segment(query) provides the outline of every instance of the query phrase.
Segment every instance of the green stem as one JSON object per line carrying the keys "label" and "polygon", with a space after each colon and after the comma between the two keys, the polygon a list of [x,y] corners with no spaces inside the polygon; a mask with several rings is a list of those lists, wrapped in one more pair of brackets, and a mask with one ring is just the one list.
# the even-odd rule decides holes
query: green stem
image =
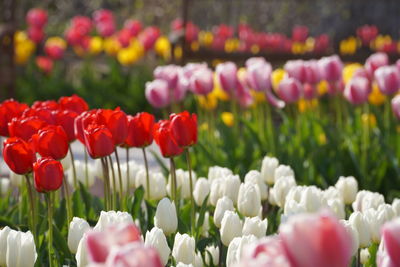
{"label": "green stem", "polygon": [[272,152],[275,157],[276,155],[276,148],[275,143],[274,130],[272,118],[272,113],[270,104],[267,103],[266,105],[267,115],[267,130],[266,130],[268,134],[269,140],[271,147]]}
{"label": "green stem", "polygon": [[31,216],[29,216],[30,228],[34,237],[36,246],[38,247],[39,246],[38,239],[36,231],[36,219],[35,221],[36,216],[35,199],[32,187],[29,176],[27,175],[25,175],[27,189],[28,193],[30,209],[31,209]]}
{"label": "green stem", "polygon": [[178,205],[177,204],[176,194],[177,190],[176,180],[175,165],[175,163],[173,157],[171,157],[170,160],[170,167],[171,185],[171,196],[177,208]]}
{"label": "green stem", "polygon": [[89,185],[88,180],[89,179],[88,176],[89,176],[88,171],[88,154],[86,149],[84,147],[84,153],[85,169],[85,179],[87,186]]}
{"label": "green stem", "polygon": [[189,178],[190,192],[191,210],[191,230],[192,236],[194,236],[195,230],[195,204],[193,194],[193,189],[192,170],[190,157],[189,148],[186,148],[185,151],[186,158],[189,172]]}
{"label": "green stem", "polygon": [[127,185],[126,194],[127,198],[129,196],[130,184],[130,176],[129,159],[129,149],[127,146],[126,151],[126,156],[127,172],[126,170],[127,178]]}
{"label": "green stem", "polygon": [[103,176],[104,182],[103,180],[104,186],[104,203],[105,209],[107,212],[110,208],[109,201],[110,203],[110,194],[109,196],[110,190],[109,179],[109,175],[106,158],[101,158],[101,160],[103,171]]}
{"label": "green stem", "polygon": [[108,156],[109,161],[109,165],[111,166],[112,179],[113,187],[112,206],[113,210],[116,210],[116,180],[114,168],[111,156]]}
{"label": "green stem", "polygon": [[147,199],[150,200],[151,193],[150,192],[150,180],[149,173],[148,162],[145,148],[143,147],[142,149],[145,166],[146,172],[146,189]]}
{"label": "green stem", "polygon": [[363,107],[364,115],[365,113],[367,117],[366,121],[362,121],[362,117],[363,115],[361,111],[361,116],[362,130],[363,128],[362,135],[362,153],[361,164],[364,178],[367,183],[369,182],[368,178],[367,163],[368,156],[369,138],[369,107],[368,103],[365,103]]}
{"label": "green stem", "polygon": [[63,186],[66,203],[67,212],[68,224],[72,221],[72,213],[71,202],[70,195],[69,191],[68,184],[66,181],[65,177],[64,176],[63,182]]}
{"label": "green stem", "polygon": [[52,193],[50,192],[45,194],[46,202],[47,202],[48,214],[48,248],[49,266],[52,267],[53,267],[53,212],[52,197]]}
{"label": "green stem", "polygon": [[72,151],[72,147],[70,143],[69,145],[69,149],[71,160],[73,172],[73,180],[74,188],[76,189],[78,184],[77,183],[77,179],[76,168],[75,164],[74,155]]}
{"label": "green stem", "polygon": [[[119,158],[117,150],[117,147],[115,150],[115,155],[117,163],[117,167],[119,179],[119,187],[120,191],[119,196],[120,194],[120,199],[122,202],[124,198],[123,197],[123,191],[122,176],[121,171]],[[122,204],[121,207],[123,206]]]}

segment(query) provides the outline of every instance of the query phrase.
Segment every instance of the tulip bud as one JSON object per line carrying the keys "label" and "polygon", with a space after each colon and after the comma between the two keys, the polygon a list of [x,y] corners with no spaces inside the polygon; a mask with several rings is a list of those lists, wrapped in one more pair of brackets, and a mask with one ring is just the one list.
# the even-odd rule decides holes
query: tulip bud
{"label": "tulip bud", "polygon": [[33,166],[34,178],[34,183],[35,189],[39,192],[43,192],[56,191],[61,187],[64,176],[63,169],[61,163],[49,157],[42,157],[35,162]]}
{"label": "tulip bud", "polygon": [[396,95],[391,101],[392,110],[397,119],[399,119],[400,121],[400,95]]}
{"label": "tulip bud", "polygon": [[0,266],[6,266],[6,261],[7,243],[7,238],[11,230],[11,229],[7,226],[0,230]]}
{"label": "tulip bud", "polygon": [[234,175],[230,174],[222,178],[222,183],[219,189],[222,196],[226,196],[230,198],[235,206],[236,204],[237,206],[237,202],[239,190],[241,183],[240,177],[238,175]]}
{"label": "tulip bud", "polygon": [[387,55],[387,54],[380,52],[370,55],[366,60],[365,63],[365,68],[368,73],[369,77],[373,78],[374,76],[375,71],[380,67],[385,66],[389,64],[389,59]]}
{"label": "tulip bud", "polygon": [[341,220],[340,222],[344,227],[347,232],[351,237],[352,241],[352,253],[353,257],[357,253],[359,246],[359,241],[358,232],[350,222],[346,220]]}
{"label": "tulip bud", "polygon": [[174,258],[176,262],[181,262],[187,264],[193,264],[195,260],[195,241],[193,237],[191,237],[187,234],[183,234],[177,233],[175,236],[174,246],[172,251],[172,255]]}
{"label": "tulip bud", "polygon": [[236,87],[238,83],[237,72],[237,66],[232,62],[227,62],[219,64],[218,64],[216,68],[216,74],[218,78],[219,82],[220,85],[223,90],[228,93],[232,93],[236,91]]}
{"label": "tulip bud", "polygon": [[360,212],[356,211],[350,215],[349,221],[352,226],[357,230],[359,239],[359,247],[362,248],[368,247],[370,243],[371,239],[370,229],[369,224],[365,215],[364,215]]}
{"label": "tulip bud", "polygon": [[209,198],[209,202],[212,206],[216,206],[217,202],[223,195],[222,196],[222,191],[224,184],[224,179],[222,178],[217,178],[219,179],[215,179],[211,180],[211,188]]}
{"label": "tulip bud", "polygon": [[84,234],[79,242],[75,258],[77,263],[77,267],[84,267],[88,266],[88,260],[87,243],[87,234]]}
{"label": "tulip bud", "polygon": [[25,267],[33,267],[36,261],[37,256],[36,251],[34,240],[32,233],[29,231],[25,233],[13,230],[8,233],[7,239],[6,266]]}
{"label": "tulip bud", "polygon": [[242,233],[242,223],[238,215],[238,214],[233,211],[227,210],[224,215],[221,224],[220,234],[222,243],[226,246],[228,246],[231,241],[236,237],[240,237]]}
{"label": "tulip bud", "polygon": [[112,211],[101,211],[99,219],[93,230],[96,231],[102,232],[103,231],[108,227],[114,224],[124,224],[133,223],[133,219],[131,215],[127,212],[123,212],[119,211],[116,212],[111,210]]}
{"label": "tulip bud", "polygon": [[398,69],[394,66],[384,66],[380,67],[376,70],[374,75],[377,82],[379,88],[382,93],[386,95],[391,95],[397,92],[400,88],[400,73]]}
{"label": "tulip bud", "polygon": [[199,252],[201,251],[198,251],[195,256],[195,258],[193,266],[196,267],[203,267],[204,265],[201,253]]}
{"label": "tulip bud", "polygon": [[156,79],[156,80],[149,82],[146,83],[145,95],[147,100],[153,107],[158,108],[162,108],[168,105],[170,101],[168,84],[165,80]]}
{"label": "tulip bud", "polygon": [[338,81],[341,79],[342,75],[343,64],[341,60],[338,55],[333,55],[333,56],[321,58],[318,63],[320,67],[321,73],[322,78],[327,81],[330,82]]}
{"label": "tulip bud", "polygon": [[3,158],[5,162],[6,162],[8,166],[14,173],[22,175],[32,171],[33,163],[36,159],[36,157],[30,145],[22,139],[17,137],[13,137],[7,139],[3,144]]}
{"label": "tulip bud", "polygon": [[199,178],[196,183],[193,193],[193,196],[195,201],[197,205],[201,207],[204,201],[209,194],[210,192],[210,184],[208,180],[204,178]]}
{"label": "tulip bud", "polygon": [[156,213],[154,218],[154,222],[155,226],[162,229],[165,235],[168,235],[176,232],[178,224],[178,221],[177,217],[176,208],[173,202],[172,202],[167,198],[163,198],[158,204],[157,206]]}
{"label": "tulip bud", "polygon": [[238,254],[241,254],[237,251],[239,251],[239,246],[242,238],[240,237],[235,237],[230,243],[228,247],[226,259],[226,265],[227,267],[231,267],[235,265],[239,260]]}
{"label": "tulip bud", "polygon": [[274,184],[275,180],[274,177],[275,171],[277,168],[279,164],[279,163],[278,159],[271,157],[265,156],[262,162],[261,171],[261,176],[266,183],[270,185]]}
{"label": "tulip bud", "polygon": [[170,247],[169,249],[168,244],[165,236],[163,232],[160,228],[155,227],[153,228],[149,231],[151,232],[147,231],[145,239],[145,245],[148,246],[155,248],[158,252],[160,256],[163,266],[167,264],[169,256],[171,252]]}
{"label": "tulip bud", "polygon": [[[205,262],[208,266],[209,265],[213,264],[214,266],[218,266],[220,254],[219,247],[217,246],[210,246],[210,245],[205,248]],[[211,258],[210,256],[211,254]]]}
{"label": "tulip bud", "polygon": [[338,219],[345,219],[346,216],[345,211],[345,206],[342,199],[336,198],[334,199],[329,199],[327,202],[327,204],[329,208]]}
{"label": "tulip bud", "polygon": [[249,64],[247,67],[246,77],[250,87],[254,90],[262,92],[264,92],[269,89],[270,89],[271,85],[270,76],[272,72],[272,68],[269,62],[264,61],[263,63],[257,62],[258,63]]}
{"label": "tulip bud", "polygon": [[281,177],[291,176],[295,177],[294,172],[290,166],[284,165],[280,165],[275,169],[274,176],[274,182],[278,181]]}
{"label": "tulip bud", "polygon": [[68,234],[68,246],[70,250],[73,254],[76,254],[80,240],[81,240],[85,232],[87,232],[90,228],[90,227],[87,221],[83,219],[76,217],[75,216],[71,222],[70,222]]}
{"label": "tulip bud", "polygon": [[214,213],[214,223],[219,229],[221,226],[221,222],[224,216],[226,210],[234,211],[233,203],[231,199],[225,196],[224,196],[217,201],[217,204]]}
{"label": "tulip bud", "polygon": [[369,252],[368,248],[364,248],[366,249],[361,249],[360,254],[360,263],[364,265],[365,264],[367,264],[371,256]]}
{"label": "tulip bud", "polygon": [[240,185],[238,197],[238,202],[237,206],[240,213],[245,216],[250,217],[252,217],[257,216],[261,205],[261,199],[259,190],[258,186],[251,183],[244,183]]}
{"label": "tulip bud", "polygon": [[362,190],[357,193],[356,198],[352,205],[353,210],[363,212],[371,208],[373,209],[377,209],[380,205],[385,203],[383,195],[377,193],[364,190]]}
{"label": "tulip bud", "polygon": [[214,87],[213,78],[213,73],[210,69],[206,68],[200,68],[194,72],[190,78],[190,88],[192,92],[198,95],[206,95],[212,91]]}
{"label": "tulip bud", "polygon": [[268,188],[264,181],[262,180],[260,172],[255,170],[251,170],[245,175],[244,182],[245,183],[249,182],[254,184],[258,186],[260,193],[261,200],[266,200],[268,197]]}
{"label": "tulip bud", "polygon": [[371,90],[370,83],[368,79],[363,77],[353,77],[350,81],[346,86],[343,94],[346,99],[352,104],[356,105],[364,103],[368,101],[368,97]]}
{"label": "tulip bud", "polygon": [[293,78],[285,78],[280,82],[278,90],[278,95],[281,99],[287,103],[293,103],[299,100],[301,96],[302,92],[302,86],[299,81]]}
{"label": "tulip bud", "polygon": [[274,199],[277,205],[282,208],[285,206],[286,198],[286,197],[288,193],[291,188],[296,186],[296,182],[293,176],[286,176],[274,181],[276,181],[272,190],[272,193],[274,197]]}
{"label": "tulip bud", "polygon": [[262,220],[258,217],[251,217],[253,218],[246,217],[245,220],[242,231],[243,236],[244,235],[253,235],[257,237],[258,238],[260,238],[266,235],[266,233],[268,225],[268,220],[266,219]]}
{"label": "tulip bud", "polygon": [[218,166],[213,166],[209,168],[208,173],[208,179],[211,182],[216,179],[225,177],[229,175],[233,174],[231,170],[227,168]]}
{"label": "tulip bud", "polygon": [[357,180],[352,176],[346,177],[340,176],[335,186],[338,190],[345,204],[349,204],[353,203],[356,197],[358,190],[358,185]]}

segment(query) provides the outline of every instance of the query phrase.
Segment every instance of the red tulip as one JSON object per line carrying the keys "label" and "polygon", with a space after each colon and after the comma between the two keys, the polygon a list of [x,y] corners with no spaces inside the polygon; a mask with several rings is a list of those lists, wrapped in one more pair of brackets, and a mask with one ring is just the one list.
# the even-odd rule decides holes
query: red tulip
{"label": "red tulip", "polygon": [[62,58],[64,54],[64,51],[65,49],[59,45],[55,44],[48,44],[46,43],[44,50],[47,56],[54,60],[57,60]]}
{"label": "red tulip", "polygon": [[68,139],[67,135],[61,126],[56,126],[52,125],[42,128],[34,137],[34,143],[36,151],[43,157],[50,157],[57,160],[61,160],[67,155],[69,146],[68,145]]}
{"label": "red tulip", "polygon": [[103,125],[99,125],[95,123],[91,123],[88,127],[84,129],[85,145],[89,154],[93,158],[98,158],[107,156],[113,153],[115,148],[113,139],[112,134],[108,128]]}
{"label": "red tulip", "polygon": [[176,142],[180,147],[186,147],[191,146],[197,143],[197,117],[195,113],[191,115],[186,111],[177,114],[173,114],[169,117],[171,122],[170,125],[172,135]]}
{"label": "red tulip", "polygon": [[34,109],[38,109],[42,108],[50,110],[57,110],[59,109],[59,105],[56,101],[52,100],[47,100],[45,101],[36,101],[32,104],[31,108]]}
{"label": "red tulip", "polygon": [[100,109],[97,113],[97,121],[98,123],[106,126],[112,134],[115,146],[124,143],[124,142],[128,134],[128,122],[126,114],[118,108],[114,109],[116,110]]}
{"label": "red tulip", "polygon": [[61,97],[58,102],[59,102],[61,109],[74,111],[79,114],[89,109],[88,105],[85,100],[75,94],[69,97]]}
{"label": "red tulip", "polygon": [[146,112],[142,112],[137,114],[133,117],[128,115],[128,134],[125,143],[128,147],[144,147],[150,145],[153,141],[153,129],[155,120],[153,115]]}
{"label": "red tulip", "polygon": [[34,183],[35,189],[39,192],[43,192],[56,191],[61,187],[64,175],[63,170],[62,164],[60,162],[49,157],[44,157],[37,160],[33,165],[34,179]]}
{"label": "red tulip", "polygon": [[10,100],[6,100],[0,104],[0,136],[9,136],[8,124],[13,118],[17,118],[21,116],[24,111],[24,110],[29,109],[27,105],[23,103],[19,103],[19,102],[12,99],[8,99]]}
{"label": "red tulip", "polygon": [[27,31],[29,39],[31,39],[34,43],[38,44],[39,43],[44,39],[45,35],[45,34],[42,28],[34,27],[29,27]]}
{"label": "red tulip", "polygon": [[52,110],[45,108],[39,108],[33,109],[35,108],[29,108],[31,109],[26,109],[22,115],[21,118],[36,117],[41,120],[45,122],[47,123],[45,124],[53,125],[55,124],[55,120],[54,115]]}
{"label": "red tulip", "polygon": [[90,31],[92,27],[92,22],[90,18],[89,17],[81,16],[76,16],[72,18],[71,22],[71,26],[72,28],[77,30],[82,36],[88,34],[89,34]]}
{"label": "red tulip", "polygon": [[14,118],[8,125],[9,132],[11,137],[19,137],[23,139],[25,141],[29,141],[33,135],[37,133],[39,130],[47,125],[45,122],[37,117],[27,117],[29,118],[20,119]]}
{"label": "red tulip", "polygon": [[155,124],[153,133],[154,139],[160,148],[161,152],[164,157],[173,157],[179,155],[183,153],[183,149],[180,147],[178,145],[174,139],[172,135],[170,125],[170,121],[166,120],[162,120]]}
{"label": "red tulip", "polygon": [[142,29],[142,25],[140,21],[136,20],[130,20],[132,19],[128,20],[124,23],[124,28],[129,30],[131,34],[133,37],[137,36]]}
{"label": "red tulip", "polygon": [[11,137],[4,141],[3,146],[3,156],[4,160],[13,172],[22,175],[31,172],[33,167],[33,163],[36,159],[35,153],[33,151],[30,145],[22,139],[17,137]]}
{"label": "red tulip", "polygon": [[55,117],[56,125],[62,126],[64,130],[67,135],[69,143],[76,139],[74,128],[75,119],[78,115],[79,114],[75,112],[70,110],[59,110],[57,111],[53,111],[53,113]]}
{"label": "red tulip", "polygon": [[305,42],[308,36],[309,32],[309,31],[308,27],[299,25],[296,25],[292,30],[292,40],[296,42]]}
{"label": "red tulip", "polygon": [[52,71],[53,67],[53,62],[49,57],[43,56],[37,56],[36,60],[36,64],[39,69],[46,74],[48,74]]}
{"label": "red tulip", "polygon": [[81,43],[82,39],[85,35],[83,35],[81,31],[77,28],[70,28],[69,30],[68,28],[64,34],[65,38],[70,45],[75,46],[79,45]]}
{"label": "red tulip", "polygon": [[85,144],[84,129],[91,123],[96,121],[96,114],[97,110],[89,110],[91,111],[86,111],[82,113],[75,118],[74,125],[74,132],[77,139],[83,144]]}
{"label": "red tulip", "polygon": [[42,9],[38,8],[32,8],[34,9],[30,9],[27,14],[26,19],[28,25],[40,28],[44,27],[47,22],[48,16],[46,11]]}

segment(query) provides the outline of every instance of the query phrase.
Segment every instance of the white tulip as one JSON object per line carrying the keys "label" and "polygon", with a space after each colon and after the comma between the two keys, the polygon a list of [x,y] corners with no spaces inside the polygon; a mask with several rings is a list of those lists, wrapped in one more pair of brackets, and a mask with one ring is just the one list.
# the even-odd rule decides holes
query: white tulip
{"label": "white tulip", "polygon": [[241,237],[240,242],[237,253],[237,260],[240,261],[244,251],[245,247],[250,244],[255,243],[257,241],[257,237],[253,235],[245,235]]}
{"label": "white tulip", "polygon": [[370,227],[371,239],[372,241],[376,243],[380,243],[381,239],[381,229],[384,224],[394,218],[394,213],[390,205],[386,204],[382,204],[384,205],[379,206],[378,210],[373,209],[371,208],[364,212],[364,215],[368,222]]}
{"label": "white tulip", "polygon": [[[153,200],[159,200],[163,198],[167,195],[166,188],[166,180],[164,176],[161,172],[149,172],[150,199]],[[147,180],[146,171],[147,170],[143,169],[137,172],[136,179],[136,187],[142,186],[146,192],[145,195],[146,199],[147,197]]]}
{"label": "white tulip", "polygon": [[214,167],[210,167],[208,173],[208,179],[212,182],[214,179],[223,178],[229,175],[233,174],[231,170],[227,168],[218,166],[212,166]]}
{"label": "white tulip", "polygon": [[[74,160],[76,173],[76,178],[78,183],[80,182],[88,188],[90,188],[94,183],[96,178],[95,175],[95,167],[92,163],[88,163],[87,166],[87,177],[86,174],[86,163],[78,160]],[[72,163],[69,169],[67,169],[67,175],[68,179],[67,180],[69,184],[73,187],[74,185],[74,175],[73,168]]]}
{"label": "white tulip", "polygon": [[[217,246],[207,246],[205,249],[205,262],[207,265],[211,265],[211,261],[214,266],[218,266],[220,254],[219,247]],[[210,256],[211,254],[211,258],[210,260]]]}
{"label": "white tulip", "polygon": [[356,211],[350,215],[349,221],[352,226],[357,230],[359,239],[359,246],[360,248],[364,248],[369,246],[371,240],[370,227],[368,222],[365,216],[360,212]]}
{"label": "white tulip", "polygon": [[[180,189],[181,197],[184,199],[189,199],[190,197],[190,186],[189,171],[185,171],[181,169],[177,169],[176,172],[176,184],[178,192]],[[170,196],[171,194],[171,190],[172,186],[171,182],[172,182],[171,176],[169,176],[168,180],[167,191]],[[192,180],[194,186],[196,183],[196,173],[192,171]]]}
{"label": "white tulip", "polygon": [[233,202],[235,206],[237,203],[239,188],[241,183],[240,179],[241,178],[237,175],[230,174],[223,178],[222,179],[222,185],[220,186],[220,190],[221,196],[226,196],[230,198]]}
{"label": "white tulip", "polygon": [[192,264],[187,264],[180,262],[178,262],[176,266],[177,267],[196,267]]}
{"label": "white tulip", "polygon": [[7,237],[11,230],[8,226],[7,226],[0,230],[0,266],[4,266],[6,265],[6,261],[7,243]]}
{"label": "white tulip", "polygon": [[8,193],[10,186],[10,180],[7,178],[0,178],[0,196],[4,196]]}
{"label": "white tulip", "polygon": [[257,237],[258,238],[260,238],[266,235],[266,233],[268,225],[268,220],[266,219],[262,220],[258,217],[251,217],[253,218],[246,217],[245,220],[242,231],[243,236],[244,235],[253,235]]}
{"label": "white tulip", "polygon": [[97,223],[93,229],[96,231],[104,231],[109,225],[125,223],[134,223],[133,220],[132,216],[127,212],[115,211],[101,211],[99,219]]}
{"label": "white tulip", "polygon": [[261,199],[259,190],[258,186],[251,183],[244,183],[240,185],[238,197],[238,202],[237,206],[240,213],[245,216],[250,217],[252,217],[257,216],[261,205]]}
{"label": "white tulip", "polygon": [[340,176],[335,186],[338,190],[345,204],[349,204],[353,203],[356,198],[356,197],[358,190],[358,183],[356,179],[352,176],[346,177]]}
{"label": "white tulip", "polygon": [[325,190],[323,191],[323,195],[325,200],[327,201],[331,199],[335,199],[339,198],[342,199],[342,197],[339,191],[336,187],[330,186]]}
{"label": "white tulip", "polygon": [[304,207],[306,207],[307,212],[311,212],[311,213],[319,211],[321,209],[320,208],[325,204],[321,202],[324,200],[322,191],[316,187],[314,186],[308,186],[303,190],[300,202]]}
{"label": "white tulip", "polygon": [[378,207],[378,211],[384,218],[385,222],[389,221],[395,218],[396,216],[395,212],[393,210],[392,206],[388,204],[382,204]]}
{"label": "white tulip", "polygon": [[305,206],[301,203],[298,202],[293,199],[287,199],[287,200],[284,207],[284,215],[281,220],[283,222],[291,216],[297,214],[299,214],[307,212],[307,210]]}
{"label": "white tulip", "polygon": [[169,247],[165,236],[163,232],[160,228],[154,227],[151,231],[147,231],[145,239],[145,244],[146,246],[150,246],[156,249],[160,256],[163,266],[167,264],[169,256],[171,252],[170,248]]}
{"label": "white tulip", "polygon": [[273,185],[275,181],[274,177],[276,168],[279,166],[279,162],[277,158],[265,156],[262,162],[261,169],[261,176],[262,178],[267,184],[272,185]]}
{"label": "white tulip", "polygon": [[242,237],[235,237],[230,243],[228,247],[226,259],[226,265],[227,267],[231,267],[233,266],[239,261],[237,255],[239,254],[238,252]]}
{"label": "white tulip", "polygon": [[220,234],[222,243],[226,246],[228,246],[231,241],[236,237],[240,237],[242,233],[242,223],[237,213],[236,212],[227,210],[229,211],[225,211],[221,224]]}
{"label": "white tulip", "polygon": [[268,187],[264,181],[263,180],[259,171],[253,170],[251,170],[245,175],[244,182],[245,183],[249,182],[254,184],[258,185],[260,192],[261,200],[265,200],[268,199]]}
{"label": "white tulip", "polygon": [[396,198],[395,198],[392,203],[392,208],[396,217],[400,217],[400,199]]}
{"label": "white tulip", "polygon": [[273,188],[272,193],[274,196],[275,201],[279,207],[283,208],[285,205],[286,197],[289,192],[291,188],[296,186],[296,182],[293,176],[285,176],[287,177],[282,177],[278,180],[275,183]]}
{"label": "white tulip", "polygon": [[33,235],[29,231],[25,233],[18,231],[12,230],[8,233],[7,240],[6,265],[9,267],[27,267],[34,266],[37,257],[35,245]]}
{"label": "white tulip", "polygon": [[193,264],[195,260],[195,241],[193,237],[191,237],[187,234],[181,234],[178,232],[175,236],[174,246],[172,251],[172,255],[176,261],[177,262],[181,262],[187,264]]}
{"label": "white tulip", "polygon": [[364,264],[368,264],[366,263],[368,262],[370,258],[370,254],[368,248],[364,248],[366,249],[362,249],[360,252],[360,263],[364,265]]}
{"label": "white tulip", "polygon": [[176,212],[176,208],[173,202],[171,202],[168,198],[164,198],[158,203],[156,211],[156,213],[154,218],[154,222],[155,226],[162,229],[164,233],[164,234],[168,235],[173,233],[176,232],[178,224],[177,214]]}
{"label": "white tulip", "polygon": [[209,194],[210,192],[210,183],[207,179],[203,178],[199,178],[196,183],[193,193],[193,196],[195,201],[197,205],[201,207],[204,201]]}
{"label": "white tulip", "polygon": [[221,223],[223,216],[224,218],[225,211],[229,210],[232,211],[234,210],[233,203],[231,199],[225,196],[221,198],[218,201],[215,209],[213,219],[214,217],[214,224],[219,228],[221,227]]}
{"label": "white tulip", "polygon": [[327,202],[327,204],[330,210],[335,214],[338,219],[345,219],[346,214],[345,213],[345,206],[342,199],[337,198],[335,199],[329,199]]}
{"label": "white tulip", "polygon": [[284,165],[280,165],[275,169],[274,176],[274,181],[275,183],[280,179],[283,177],[292,176],[294,179],[295,175],[294,172],[290,166]]}
{"label": "white tulip", "polygon": [[24,178],[22,175],[17,174],[10,170],[9,175],[10,182],[13,187],[19,187],[23,184]]}
{"label": "white tulip", "polygon": [[83,236],[90,228],[90,226],[87,221],[81,218],[76,217],[75,216],[71,222],[70,222],[68,234],[68,246],[71,252],[75,254],[76,254],[79,243]]}
{"label": "white tulip", "polygon": [[218,200],[223,196],[222,193],[223,189],[222,188],[224,185],[224,180],[223,178],[220,178],[212,180],[210,188],[211,188],[209,198],[209,202],[212,206],[216,206]]}
{"label": "white tulip", "polygon": [[204,266],[202,256],[200,252],[197,252],[195,256],[194,267],[202,267]]}
{"label": "white tulip", "polygon": [[275,206],[277,205],[274,194],[273,193],[273,188],[269,188],[268,200],[269,204],[273,205],[271,206]]}
{"label": "white tulip", "polygon": [[78,245],[77,252],[75,256],[75,258],[77,263],[77,267],[84,267],[88,266],[89,261],[88,260],[88,255],[86,243],[87,241],[87,234],[84,234],[80,241]]}
{"label": "white tulip", "polygon": [[357,252],[359,247],[359,241],[358,232],[356,228],[348,221],[344,220],[340,220],[340,222],[344,227],[348,234],[351,236],[352,240],[352,253],[353,257]]}
{"label": "white tulip", "polygon": [[362,190],[357,193],[355,201],[352,204],[353,210],[362,212],[367,210],[371,208],[376,209],[380,206],[380,205],[385,203],[383,195],[379,194],[379,193],[367,191],[366,190]]}

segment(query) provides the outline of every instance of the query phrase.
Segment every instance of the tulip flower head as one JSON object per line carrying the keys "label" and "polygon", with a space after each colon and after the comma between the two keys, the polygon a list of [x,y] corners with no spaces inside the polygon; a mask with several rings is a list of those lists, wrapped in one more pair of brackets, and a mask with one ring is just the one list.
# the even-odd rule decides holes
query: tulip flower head
{"label": "tulip flower head", "polygon": [[391,95],[396,93],[400,88],[400,71],[394,66],[384,66],[377,68],[374,74],[376,80],[379,88],[382,93],[386,95]]}
{"label": "tulip flower head", "polygon": [[352,78],[345,88],[344,93],[345,98],[351,103],[355,105],[361,104],[366,102],[368,101],[368,97],[371,90],[369,81],[365,78],[359,77],[354,77],[356,78]]}
{"label": "tulip flower head", "polygon": [[171,122],[166,120],[162,121],[159,121],[159,122],[155,124],[153,132],[154,139],[159,147],[160,147],[161,152],[164,157],[174,157],[179,155],[183,153],[183,149],[179,146],[177,142],[174,138],[172,132],[171,126]]}
{"label": "tulip flower head", "polygon": [[3,101],[0,105],[0,136],[9,136],[8,124],[13,118],[20,117],[24,111],[24,110],[29,109],[27,105],[23,103],[19,103],[19,102],[12,99],[11,99]]}
{"label": "tulip flower head", "polygon": [[79,114],[74,111],[68,110],[58,110],[53,112],[55,119],[56,125],[58,125],[62,127],[66,134],[68,138],[68,142],[73,142],[76,138],[74,130],[74,127],[75,119],[78,115]]}
{"label": "tulip flower head", "polygon": [[36,161],[33,165],[34,179],[34,185],[36,190],[41,193],[44,192],[56,191],[61,187],[64,175],[62,166],[60,162],[53,159],[49,157],[42,157]]}
{"label": "tulip flower head", "polygon": [[113,140],[115,145],[119,145],[124,142],[128,133],[128,122],[126,114],[118,107],[114,110],[106,109],[101,109],[97,111],[96,121],[100,124],[104,125],[111,132]]}
{"label": "tulip flower head", "polygon": [[69,97],[61,97],[58,102],[59,102],[61,109],[66,110],[70,110],[74,111],[79,114],[89,109],[88,105],[84,99],[76,95],[73,95]]}
{"label": "tulip flower head", "polygon": [[400,120],[400,95],[395,96],[391,101],[391,104],[393,112],[396,117],[396,118]]}
{"label": "tulip flower head", "polygon": [[115,148],[112,134],[107,127],[103,125],[99,125],[95,123],[91,123],[84,131],[85,145],[89,154],[93,158],[98,158],[107,156],[113,153]]}
{"label": "tulip flower head", "polygon": [[57,160],[61,160],[67,155],[68,151],[68,139],[67,135],[61,126],[50,125],[43,128],[36,134],[33,136],[34,144],[36,151],[43,157],[51,157]]}
{"label": "tulip flower head", "polygon": [[170,130],[174,139],[179,146],[183,148],[191,146],[197,143],[197,118],[196,114],[190,114],[186,111],[176,114],[172,114],[170,117]]}
{"label": "tulip flower head", "polygon": [[36,159],[36,156],[34,152],[29,143],[25,142],[23,139],[16,137],[12,137],[3,142],[3,156],[4,160],[12,171],[17,174],[26,174],[32,171],[33,167],[33,163]]}
{"label": "tulip flower head", "polygon": [[128,116],[128,131],[127,136],[125,140],[125,145],[129,147],[145,147],[149,145],[153,142],[153,129],[155,120],[153,115],[146,112],[141,112],[132,117],[133,116]]}
{"label": "tulip flower head", "polygon": [[167,106],[170,102],[168,84],[165,80],[156,79],[156,80],[149,82],[146,83],[145,95],[147,100],[153,107],[158,108],[162,108]]}

